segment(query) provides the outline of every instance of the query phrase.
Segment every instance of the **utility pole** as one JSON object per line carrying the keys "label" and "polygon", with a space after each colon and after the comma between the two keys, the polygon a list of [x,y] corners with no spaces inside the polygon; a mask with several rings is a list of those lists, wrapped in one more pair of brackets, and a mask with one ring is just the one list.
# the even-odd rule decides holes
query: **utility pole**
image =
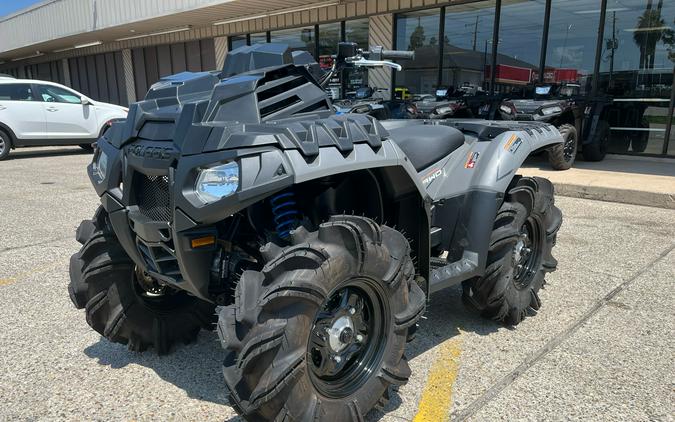
{"label": "utility pole", "polygon": [[618,41],[616,37],[616,11],[613,11],[612,32],[612,38],[608,42],[608,48],[610,52],[610,61],[609,76],[609,80],[608,82],[610,89],[613,85],[613,73],[614,67],[615,51],[618,47]]}
{"label": "utility pole", "polygon": [[474,27],[473,38],[473,51],[476,51],[477,35],[478,28],[479,16],[476,16],[476,19]]}

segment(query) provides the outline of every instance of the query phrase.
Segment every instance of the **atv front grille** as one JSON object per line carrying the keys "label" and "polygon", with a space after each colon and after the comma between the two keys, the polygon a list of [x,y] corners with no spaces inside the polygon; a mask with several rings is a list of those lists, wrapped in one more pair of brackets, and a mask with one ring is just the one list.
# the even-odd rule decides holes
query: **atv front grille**
{"label": "atv front grille", "polygon": [[135,194],[136,204],[143,215],[155,221],[171,221],[170,193],[170,189],[168,176],[151,176],[139,174],[135,177]]}

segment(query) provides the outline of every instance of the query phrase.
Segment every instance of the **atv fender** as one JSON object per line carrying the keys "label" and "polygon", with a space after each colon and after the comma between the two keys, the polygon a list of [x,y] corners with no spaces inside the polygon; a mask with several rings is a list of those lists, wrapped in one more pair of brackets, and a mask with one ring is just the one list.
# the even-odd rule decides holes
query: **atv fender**
{"label": "atv fender", "polygon": [[441,123],[461,129],[466,135],[467,142],[445,159],[422,172],[424,181],[424,174],[439,174],[428,183],[426,188],[434,203],[432,214],[432,230],[441,229],[440,247],[448,252],[447,265],[430,271],[429,293],[440,290],[469,278],[484,274],[489,241],[496,213],[518,170],[530,154],[564,141],[555,126],[536,122],[496,122],[456,121],[449,120]]}

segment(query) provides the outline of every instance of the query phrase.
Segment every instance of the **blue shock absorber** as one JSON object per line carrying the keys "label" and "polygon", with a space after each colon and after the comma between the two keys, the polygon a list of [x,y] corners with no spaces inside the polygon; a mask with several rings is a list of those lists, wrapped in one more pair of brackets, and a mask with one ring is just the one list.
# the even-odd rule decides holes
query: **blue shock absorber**
{"label": "blue shock absorber", "polygon": [[291,230],[295,229],[298,225],[300,220],[300,213],[297,209],[294,194],[292,191],[286,191],[275,195],[270,198],[270,202],[276,230],[278,236],[283,239],[288,239]]}

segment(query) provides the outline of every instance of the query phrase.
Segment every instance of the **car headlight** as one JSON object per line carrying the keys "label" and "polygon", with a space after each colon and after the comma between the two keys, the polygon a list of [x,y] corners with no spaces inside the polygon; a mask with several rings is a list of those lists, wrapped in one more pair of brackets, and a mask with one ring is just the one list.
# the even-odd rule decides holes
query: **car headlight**
{"label": "car headlight", "polygon": [[105,178],[107,170],[108,162],[108,157],[106,153],[101,149],[99,149],[99,153],[93,163],[93,170],[95,174],[99,177],[99,183],[101,183]]}
{"label": "car headlight", "polygon": [[235,193],[239,185],[239,165],[235,162],[230,162],[225,164],[209,168],[202,169],[199,173],[195,188],[197,195],[204,203],[210,203],[231,195]]}
{"label": "car headlight", "polygon": [[552,106],[554,107],[548,107],[544,108],[541,110],[542,114],[547,116],[550,115],[555,114],[563,112],[562,111],[561,107],[557,106]]}
{"label": "car headlight", "polygon": [[509,114],[513,113],[512,112],[512,108],[506,105],[500,105],[499,110],[504,113]]}

